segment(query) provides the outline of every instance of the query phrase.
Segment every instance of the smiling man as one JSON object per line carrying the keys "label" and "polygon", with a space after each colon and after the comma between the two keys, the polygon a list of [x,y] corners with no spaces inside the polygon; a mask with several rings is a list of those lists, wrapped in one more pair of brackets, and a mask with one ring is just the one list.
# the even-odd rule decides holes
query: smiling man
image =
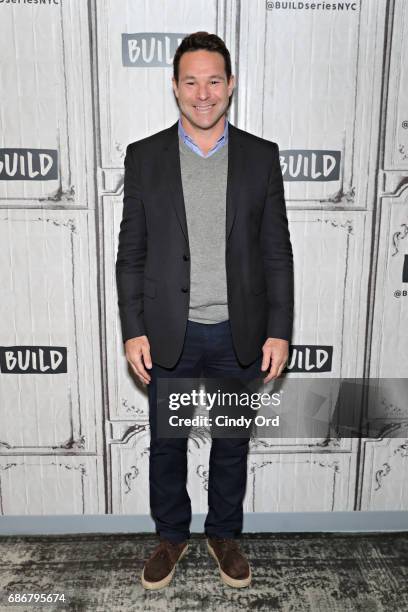
{"label": "smiling man", "polygon": [[[191,505],[186,486],[187,470],[187,438],[166,439],[157,437],[157,378],[236,378],[248,380],[264,376],[265,383],[279,376],[287,361],[293,314],[293,260],[286,211],[278,145],[234,127],[226,118],[234,86],[229,53],[223,41],[214,34],[199,31],[184,38],[174,55],[172,84],[180,113],[179,120],[172,126],[147,138],[128,145],[125,160],[124,202],[116,266],[118,300],[126,358],[138,378],[148,386],[150,433],[150,507],[160,541],[143,568],[142,583],[146,589],[159,589],[170,583],[177,563],[186,553],[190,536]],[[223,582],[231,587],[245,587],[251,583],[251,568],[237,540],[242,531],[243,507],[247,474],[248,438],[213,438],[211,447],[208,483],[208,512],[205,523],[208,550],[217,562]]]}

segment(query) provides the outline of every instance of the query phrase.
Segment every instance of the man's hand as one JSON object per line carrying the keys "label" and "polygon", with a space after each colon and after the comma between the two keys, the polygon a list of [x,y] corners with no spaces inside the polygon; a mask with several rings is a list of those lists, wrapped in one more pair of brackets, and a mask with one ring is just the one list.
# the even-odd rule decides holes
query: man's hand
{"label": "man's hand", "polygon": [[289,344],[287,340],[275,338],[268,338],[262,348],[263,353],[263,357],[261,369],[262,371],[270,370],[264,380],[265,384],[271,380],[280,376],[286,364],[289,353]]}
{"label": "man's hand", "polygon": [[142,335],[134,338],[128,339],[125,344],[126,357],[136,375],[137,375],[140,381],[148,385],[151,380],[151,376],[148,373],[145,368],[152,369],[152,362],[150,352],[150,345],[146,335]]}

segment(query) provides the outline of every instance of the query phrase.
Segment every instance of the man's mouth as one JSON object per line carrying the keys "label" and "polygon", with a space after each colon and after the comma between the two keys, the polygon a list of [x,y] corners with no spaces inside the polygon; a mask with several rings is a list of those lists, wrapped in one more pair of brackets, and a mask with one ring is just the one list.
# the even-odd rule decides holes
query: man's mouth
{"label": "man's mouth", "polygon": [[208,105],[198,105],[194,106],[195,110],[202,113],[209,112],[215,104],[209,104],[211,105],[206,104]]}

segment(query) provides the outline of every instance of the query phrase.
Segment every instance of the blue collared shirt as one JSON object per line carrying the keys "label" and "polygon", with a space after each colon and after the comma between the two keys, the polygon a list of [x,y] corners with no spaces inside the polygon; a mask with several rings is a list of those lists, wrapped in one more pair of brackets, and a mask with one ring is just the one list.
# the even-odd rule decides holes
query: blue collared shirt
{"label": "blue collared shirt", "polygon": [[217,141],[213,148],[205,155],[198,146],[185,131],[182,125],[181,119],[179,119],[178,126],[178,131],[179,135],[185,144],[194,152],[200,156],[206,158],[212,155],[225,145],[227,144],[228,140],[228,121],[225,117],[225,124],[224,131],[222,135]]}

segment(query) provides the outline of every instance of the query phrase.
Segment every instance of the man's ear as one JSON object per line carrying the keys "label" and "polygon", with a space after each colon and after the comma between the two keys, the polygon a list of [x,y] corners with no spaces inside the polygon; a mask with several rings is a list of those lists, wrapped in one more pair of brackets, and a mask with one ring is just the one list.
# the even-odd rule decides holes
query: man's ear
{"label": "man's ear", "polygon": [[172,85],[174,94],[178,100],[178,85],[173,75],[172,80]]}
{"label": "man's ear", "polygon": [[233,92],[235,85],[235,79],[234,75],[231,75],[228,84],[228,95],[231,96]]}

